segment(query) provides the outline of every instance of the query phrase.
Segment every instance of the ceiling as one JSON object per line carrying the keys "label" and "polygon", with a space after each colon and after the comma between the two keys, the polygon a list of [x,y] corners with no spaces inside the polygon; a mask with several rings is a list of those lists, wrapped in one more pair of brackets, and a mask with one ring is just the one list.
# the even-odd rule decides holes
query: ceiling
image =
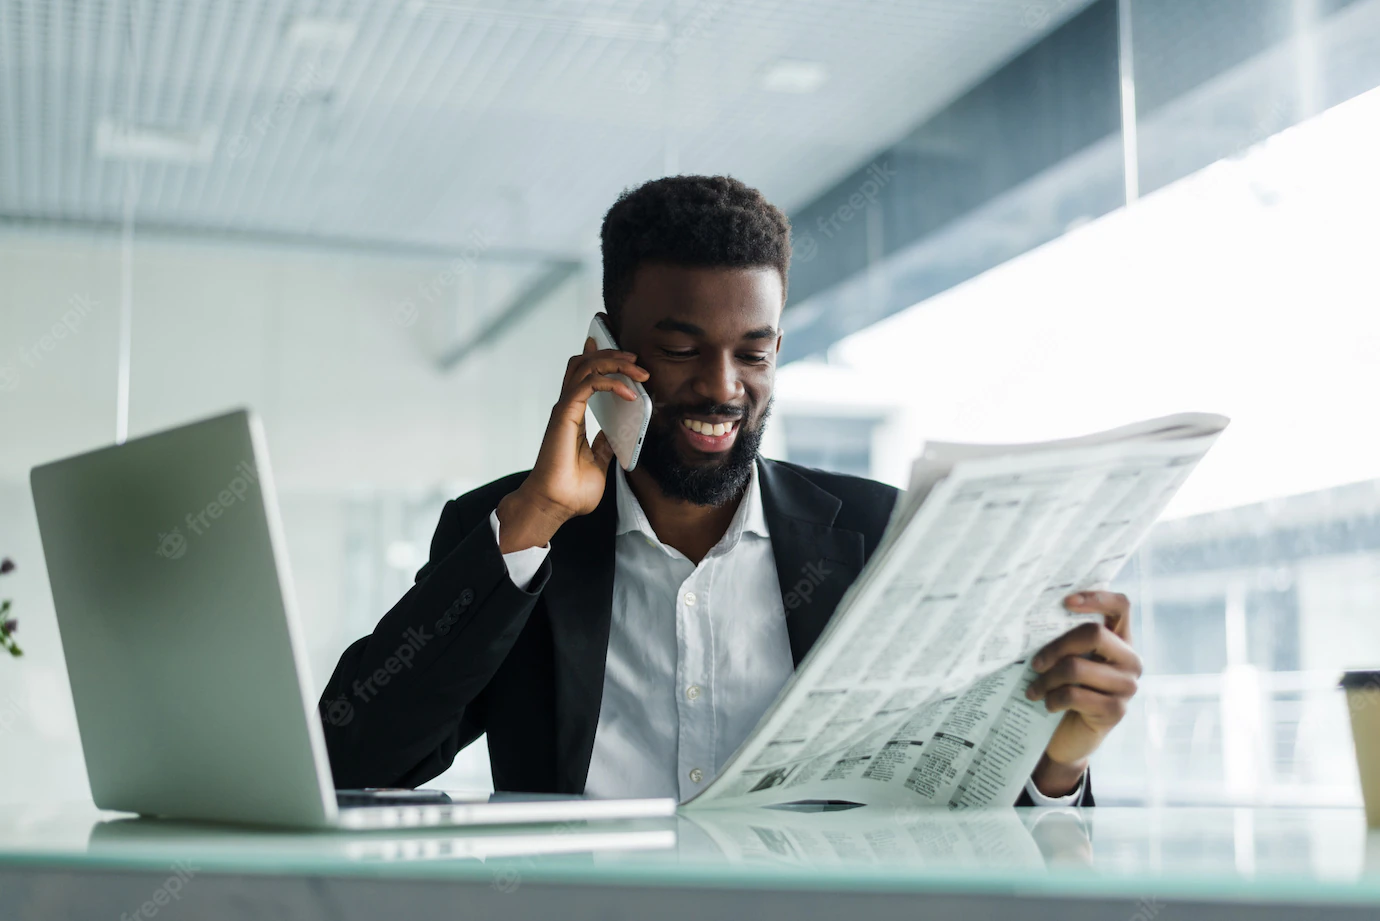
{"label": "ceiling", "polygon": [[[0,0],[0,220],[81,224],[117,224],[126,213],[143,229],[279,236],[407,247],[581,256],[593,252],[601,215],[622,188],[667,172],[726,172],[739,176],[791,211],[1078,10],[1086,0],[849,0],[588,0],[396,0]],[[177,141],[179,160],[133,159],[99,152],[124,143],[148,153]]]}

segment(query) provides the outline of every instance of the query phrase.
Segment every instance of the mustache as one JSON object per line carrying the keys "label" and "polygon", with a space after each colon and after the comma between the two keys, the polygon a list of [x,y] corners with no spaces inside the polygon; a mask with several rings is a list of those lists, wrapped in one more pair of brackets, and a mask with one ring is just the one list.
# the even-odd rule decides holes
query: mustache
{"label": "mustache", "polygon": [[706,415],[719,415],[741,419],[746,418],[752,406],[748,405],[717,404],[710,402],[700,404],[682,404],[654,403],[654,412],[667,417],[677,417],[691,414]]}

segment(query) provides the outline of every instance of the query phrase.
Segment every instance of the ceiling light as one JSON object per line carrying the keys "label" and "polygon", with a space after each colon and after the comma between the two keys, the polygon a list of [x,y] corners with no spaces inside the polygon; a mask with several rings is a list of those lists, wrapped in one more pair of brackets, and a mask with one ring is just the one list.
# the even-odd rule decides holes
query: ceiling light
{"label": "ceiling light", "polygon": [[290,48],[323,51],[329,50],[342,51],[353,42],[357,32],[357,24],[348,21],[308,16],[300,16],[292,20],[286,30],[286,40]]}
{"label": "ceiling light", "polygon": [[219,132],[217,128],[210,126],[192,130],[176,130],[132,125],[109,118],[102,118],[95,128],[95,153],[101,158],[125,160],[147,160],[178,163],[204,163],[210,160],[215,150]]}
{"label": "ceiling light", "polygon": [[828,80],[828,72],[824,65],[818,62],[797,60],[779,60],[767,68],[762,75],[762,85],[767,91],[803,94],[815,92]]}
{"label": "ceiling light", "polygon": [[646,23],[627,20],[585,16],[580,14],[538,10],[517,10],[496,5],[485,5],[454,0],[409,0],[405,8],[412,14],[460,20],[473,20],[495,22],[519,28],[545,29],[589,36],[638,42],[660,43],[670,38],[670,31],[664,21]]}

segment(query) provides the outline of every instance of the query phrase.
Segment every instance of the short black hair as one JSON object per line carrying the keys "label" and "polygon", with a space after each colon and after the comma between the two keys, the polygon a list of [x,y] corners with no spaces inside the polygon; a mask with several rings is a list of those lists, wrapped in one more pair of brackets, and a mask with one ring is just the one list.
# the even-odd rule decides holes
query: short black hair
{"label": "short black hair", "polygon": [[774,267],[779,271],[785,291],[791,255],[791,231],[789,219],[757,190],[729,176],[679,175],[653,180],[631,190],[625,190],[604,217],[601,232],[603,267],[603,299],[606,311],[617,326],[621,309],[631,290],[636,269],[643,263],[664,263],[682,266],[724,268]]}

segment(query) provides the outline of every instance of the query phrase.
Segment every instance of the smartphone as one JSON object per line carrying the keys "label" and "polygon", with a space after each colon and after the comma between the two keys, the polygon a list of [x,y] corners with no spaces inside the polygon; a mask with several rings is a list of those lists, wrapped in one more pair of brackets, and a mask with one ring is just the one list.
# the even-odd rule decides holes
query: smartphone
{"label": "smartphone", "polygon": [[[629,386],[637,396],[637,401],[629,401],[613,392],[596,392],[589,401],[588,405],[600,427],[606,434],[618,461],[625,471],[632,471],[637,463],[652,413],[653,403],[642,384],[622,374],[606,375]],[[603,320],[597,314],[592,320],[587,335],[594,340],[598,349],[620,349]]]}

